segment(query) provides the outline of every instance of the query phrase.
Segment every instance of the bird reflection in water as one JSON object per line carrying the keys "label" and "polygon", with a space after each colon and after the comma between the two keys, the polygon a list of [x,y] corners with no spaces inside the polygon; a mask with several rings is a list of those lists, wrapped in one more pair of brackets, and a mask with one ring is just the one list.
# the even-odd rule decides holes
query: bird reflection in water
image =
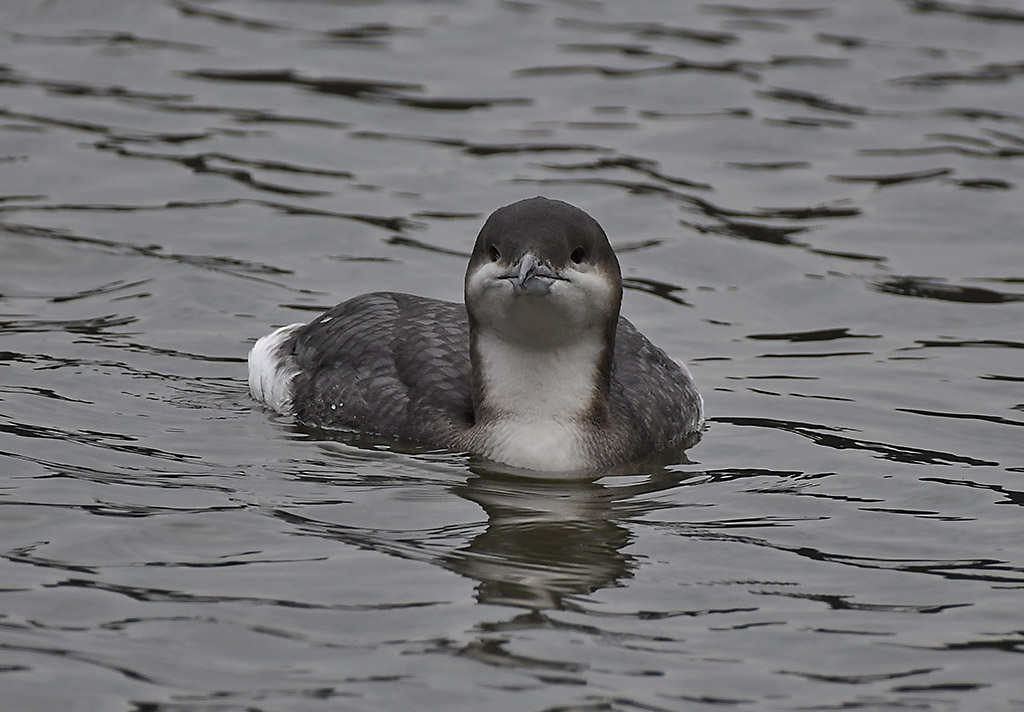
{"label": "bird reflection in water", "polygon": [[487,529],[464,547],[446,555],[446,566],[479,582],[477,597],[479,602],[537,608],[562,608],[564,596],[590,593],[630,577],[635,566],[633,557],[622,551],[631,539],[630,532],[614,519],[612,492],[594,482],[517,480],[478,476],[455,488],[457,494],[480,505],[488,515]]}
{"label": "bird reflection in water", "polygon": [[456,494],[481,506],[488,516],[486,530],[463,547],[444,556],[444,566],[478,581],[477,602],[542,609],[567,607],[565,597],[589,594],[632,577],[638,560],[624,551],[634,536],[624,523],[634,512],[639,494],[671,488],[680,485],[680,473],[663,471],[638,478],[638,483],[614,488],[590,480],[545,480],[503,476],[492,472],[480,473],[453,489]]}
{"label": "bird reflection in water", "polygon": [[[382,529],[322,520],[294,512],[276,511],[277,516],[299,526],[303,532],[335,539],[392,556],[427,561],[477,582],[477,602],[538,610],[574,608],[567,599],[614,586],[632,577],[639,560],[624,550],[633,538],[629,520],[678,503],[674,498],[658,496],[684,485],[701,473],[669,469],[667,465],[692,464],[680,450],[660,460],[647,460],[640,475],[617,470],[600,479],[548,479],[491,463],[473,463],[469,477],[440,486],[483,509],[487,521],[472,527],[476,535],[470,534],[463,523],[453,527],[418,529],[415,537],[386,535]],[[370,472],[378,470],[379,458],[387,457],[395,467],[394,454],[370,450],[371,440],[355,435],[343,442],[337,439],[320,443],[328,469],[335,469],[341,459],[350,466],[358,462]],[[450,475],[454,457],[444,454],[440,460],[407,461],[411,471]],[[306,472],[292,476],[322,484],[337,477]],[[394,483],[396,487],[408,487],[408,479]],[[462,539],[452,546],[452,534]],[[383,484],[373,476],[375,488]]]}

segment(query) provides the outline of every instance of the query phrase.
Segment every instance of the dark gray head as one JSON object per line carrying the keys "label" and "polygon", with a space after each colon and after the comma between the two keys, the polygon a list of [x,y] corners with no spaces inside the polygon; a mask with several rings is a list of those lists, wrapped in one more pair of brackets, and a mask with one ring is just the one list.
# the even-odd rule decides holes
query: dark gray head
{"label": "dark gray head", "polygon": [[616,328],[622,294],[620,268],[603,229],[588,213],[566,203],[538,197],[501,207],[488,218],[479,234],[466,272],[465,295],[469,318],[475,413],[478,423],[524,423],[525,431],[539,430],[523,439],[558,438],[564,423],[605,422]]}
{"label": "dark gray head", "polygon": [[542,197],[536,197],[516,202],[498,209],[487,219],[476,241],[469,265],[469,273],[482,262],[498,262],[505,265],[516,265],[527,251],[536,254],[548,268],[558,271],[573,265],[589,264],[600,265],[603,271],[619,274],[619,265],[605,233],[597,221],[584,211],[567,203]]}
{"label": "dark gray head", "polygon": [[620,267],[602,227],[587,213],[565,202],[536,197],[499,208],[486,221],[477,238],[466,273],[466,302],[472,327],[496,330],[506,340],[541,347],[577,338],[581,333],[600,333],[602,338],[614,337],[622,293]]}

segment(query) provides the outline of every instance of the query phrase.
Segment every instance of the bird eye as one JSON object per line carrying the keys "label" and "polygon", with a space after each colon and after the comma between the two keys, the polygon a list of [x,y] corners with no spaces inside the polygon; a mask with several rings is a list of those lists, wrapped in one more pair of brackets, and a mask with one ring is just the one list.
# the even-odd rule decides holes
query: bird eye
{"label": "bird eye", "polygon": [[584,260],[586,256],[586,250],[581,246],[574,249],[570,255],[572,262],[576,264],[580,264]]}
{"label": "bird eye", "polygon": [[489,248],[489,254],[492,262],[497,262],[500,258],[500,253],[497,247],[492,244]]}

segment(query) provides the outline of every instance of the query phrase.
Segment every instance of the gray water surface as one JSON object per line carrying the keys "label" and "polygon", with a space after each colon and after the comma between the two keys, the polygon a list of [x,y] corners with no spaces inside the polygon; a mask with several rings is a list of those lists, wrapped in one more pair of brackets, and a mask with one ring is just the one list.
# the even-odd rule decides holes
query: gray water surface
{"label": "gray water surface", "polygon": [[[393,710],[1006,710],[1024,707],[1024,8],[1017,0],[692,1],[579,1],[14,0],[0,10],[0,708],[13,711],[182,712]],[[460,301],[465,257],[484,218],[496,207],[540,193],[590,211],[608,231],[627,277],[623,313],[670,354],[688,362],[705,396],[710,427],[685,457],[592,482],[512,479],[461,453],[416,453],[356,440],[326,440],[258,407],[247,395],[245,356],[255,337],[360,293],[383,288]]]}

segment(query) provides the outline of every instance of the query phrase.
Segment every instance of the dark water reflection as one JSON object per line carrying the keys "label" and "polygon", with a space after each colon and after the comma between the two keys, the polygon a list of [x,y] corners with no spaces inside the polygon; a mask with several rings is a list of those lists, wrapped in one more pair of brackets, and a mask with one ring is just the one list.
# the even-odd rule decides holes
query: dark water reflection
{"label": "dark water reflection", "polygon": [[[20,0],[0,7],[0,699],[5,710],[380,710],[1015,709],[1024,706],[1020,677],[1024,442],[1024,259],[1021,204],[1023,11],[1012,3],[870,0],[854,3],[591,2],[174,0],[147,3]],[[499,205],[542,192],[591,211],[608,230],[625,270],[624,314],[693,370],[707,401],[710,428],[697,447],[587,483],[520,478],[458,453],[409,452],[366,439],[329,440],[255,407],[246,394],[244,354],[257,336],[363,291],[389,289],[459,300],[467,252],[484,216]]]}
{"label": "dark water reflection", "polygon": [[447,561],[453,570],[481,582],[476,595],[481,602],[539,608],[563,607],[566,596],[587,594],[618,583],[630,576],[636,564],[622,550],[630,541],[630,531],[614,520],[614,504],[603,487],[594,483],[506,482],[492,478],[479,477],[456,489],[459,495],[479,505],[487,515],[487,528],[466,546],[451,553]]}

